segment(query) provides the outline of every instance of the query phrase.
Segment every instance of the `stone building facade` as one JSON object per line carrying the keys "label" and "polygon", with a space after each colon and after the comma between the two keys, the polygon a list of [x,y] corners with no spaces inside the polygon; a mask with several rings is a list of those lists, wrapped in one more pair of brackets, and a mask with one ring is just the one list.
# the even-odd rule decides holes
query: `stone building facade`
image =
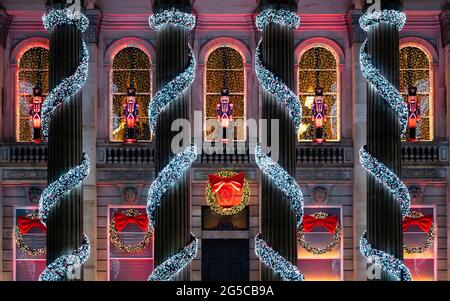
{"label": "stone building facade", "polygon": [[[89,75],[83,90],[83,138],[84,150],[96,164],[92,164],[90,174],[84,182],[84,231],[92,241],[92,254],[84,268],[85,280],[101,280],[128,279],[126,274],[141,269],[145,274],[151,263],[151,254],[132,264],[132,259],[114,259],[109,232],[112,208],[144,207],[148,189],[154,178],[154,146],[150,138],[131,144],[124,144],[113,132],[117,130],[114,96],[121,80],[114,72],[127,72],[115,66],[115,57],[126,47],[137,48],[150,62],[146,77],[149,97],[155,93],[156,67],[158,60],[155,49],[156,35],[148,26],[148,18],[152,13],[151,1],[143,0],[123,1],[96,0],[85,3],[90,26],[84,37],[90,53]],[[301,0],[297,6],[302,25],[294,32],[295,45],[294,49],[297,93],[308,102],[308,92],[302,91],[307,69],[300,59],[312,49],[319,48],[335,59],[334,67],[327,71],[311,67],[312,73],[319,72],[336,78],[329,93],[333,99],[333,123],[329,140],[322,144],[314,143],[306,136],[297,143],[296,177],[305,197],[305,204],[310,212],[329,209],[338,214],[343,233],[335,267],[323,266],[333,271],[324,276],[316,275],[317,279],[356,280],[366,279],[365,261],[359,253],[359,238],[366,225],[366,173],[359,163],[358,149],[366,142],[366,98],[367,84],[360,71],[359,50],[366,36],[358,24],[363,1],[325,1]],[[412,193],[414,206],[431,210],[437,229],[426,279],[447,280],[449,276],[448,226],[449,201],[448,148],[450,121],[447,113],[450,97],[449,47],[450,43],[450,8],[448,1],[440,0],[425,1],[405,0],[403,6],[408,20],[401,34],[400,48],[418,48],[428,60],[428,68],[416,67],[427,73],[424,93],[428,98],[423,120],[427,120],[428,125],[417,142],[402,142],[402,178]],[[19,266],[15,237],[16,220],[21,209],[36,208],[39,194],[46,185],[46,143],[35,144],[20,135],[27,125],[20,125],[22,88],[21,61],[26,52],[33,48],[48,49],[48,34],[42,25],[41,17],[45,10],[45,1],[1,0],[0,5],[0,195],[0,281],[17,280],[29,271]],[[249,280],[260,280],[260,264],[254,252],[253,238],[260,230],[260,173],[247,143],[252,137],[249,131],[230,153],[201,154],[191,169],[191,228],[201,241],[197,257],[190,266],[192,280],[209,280],[207,271],[214,265],[214,251],[228,244],[234,246],[229,252],[245,250],[246,254],[237,255],[237,266],[243,263]],[[218,48],[229,47],[243,59],[236,70],[241,91],[236,92],[236,101],[241,102],[242,120],[259,120],[262,89],[255,74],[254,55],[260,35],[254,24],[258,9],[258,1],[247,0],[209,1],[191,1],[197,24],[189,37],[198,63],[195,82],[190,90],[192,119],[201,119],[191,131],[199,131],[201,140],[205,140],[205,130],[199,126],[207,115],[209,85],[214,86],[214,70],[209,72],[208,59]],[[224,170],[244,172],[249,183],[250,196],[245,218],[239,219],[243,226],[210,228],[207,223],[225,223],[212,218],[206,206],[205,189],[209,175]],[[142,106],[141,117],[145,120],[146,108]],[[122,262],[123,276],[116,266]],[[415,268],[421,264],[413,259]],[[211,251],[204,251],[207,244]]]}

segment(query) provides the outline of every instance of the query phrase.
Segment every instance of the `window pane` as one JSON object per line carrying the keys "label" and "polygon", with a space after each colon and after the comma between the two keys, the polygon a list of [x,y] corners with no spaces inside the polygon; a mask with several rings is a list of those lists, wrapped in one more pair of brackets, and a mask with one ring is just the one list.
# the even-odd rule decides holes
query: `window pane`
{"label": "window pane", "polygon": [[312,108],[314,101],[315,88],[319,86],[323,88],[324,96],[324,100],[327,105],[327,110],[323,125],[324,138],[328,141],[339,141],[340,137],[339,128],[340,130],[340,115],[339,117],[340,105],[338,95],[339,91],[338,82],[338,73],[336,60],[334,54],[325,48],[320,46],[316,46],[304,52],[300,59],[299,64],[298,84],[299,100],[302,106],[303,114],[299,132],[299,141],[312,141],[315,137],[315,125],[312,119]]}
{"label": "window pane", "polygon": [[111,124],[111,132],[110,139],[113,141],[123,141],[124,137],[124,132],[126,127],[123,117],[123,106],[126,102],[126,93],[131,84],[131,77],[133,74],[133,84],[136,89],[136,101],[139,106],[139,120],[136,124],[135,131],[135,138],[139,141],[147,141],[151,140],[151,134],[148,125],[148,106],[151,99],[152,89],[151,62],[147,54],[140,49],[135,47],[127,47],[117,53],[113,61],[112,84],[112,99],[111,116],[110,120]]}
{"label": "window pane", "polygon": [[17,113],[18,118],[16,121],[16,135],[17,141],[24,142],[28,142],[32,140],[33,132],[31,121],[27,120],[29,117],[29,110],[32,99],[33,88],[38,85],[42,88],[44,98],[48,93],[49,87],[48,68],[49,52],[47,49],[39,47],[34,47],[26,51],[19,60],[19,65],[17,77],[18,85],[16,100],[18,102],[17,107],[18,112]]}
{"label": "window pane", "polygon": [[[418,140],[429,141],[433,139],[433,101],[431,98],[432,85],[431,78],[430,62],[428,57],[422,49],[414,46],[410,46],[400,49],[400,90],[406,103],[408,100],[408,87],[417,87],[417,92],[418,106],[420,109],[420,118],[417,122],[416,137]],[[406,137],[401,138],[406,139]]]}
{"label": "window pane", "polygon": [[239,52],[232,48],[227,46],[223,46],[212,51],[207,60],[206,76],[205,115],[205,140],[209,141],[216,140],[221,140],[223,136],[222,128],[216,133],[213,128],[218,124],[214,123],[217,119],[217,106],[220,102],[221,92],[225,76],[227,86],[230,94],[229,98],[234,107],[233,112],[233,118],[234,122],[230,123],[229,130],[234,129],[234,139],[240,141],[244,141],[246,136],[245,125],[245,72],[243,59]]}

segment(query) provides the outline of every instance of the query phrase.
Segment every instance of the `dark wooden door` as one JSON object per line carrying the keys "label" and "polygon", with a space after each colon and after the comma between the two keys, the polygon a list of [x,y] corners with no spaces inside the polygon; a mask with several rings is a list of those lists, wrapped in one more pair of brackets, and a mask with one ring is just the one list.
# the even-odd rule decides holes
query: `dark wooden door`
{"label": "dark wooden door", "polygon": [[202,242],[202,281],[249,281],[249,241],[245,239],[204,239]]}

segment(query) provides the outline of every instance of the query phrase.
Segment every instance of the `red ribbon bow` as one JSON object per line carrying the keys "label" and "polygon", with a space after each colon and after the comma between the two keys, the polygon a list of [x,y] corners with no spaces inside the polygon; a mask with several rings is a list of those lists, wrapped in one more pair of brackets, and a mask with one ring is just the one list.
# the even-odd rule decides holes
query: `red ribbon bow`
{"label": "red ribbon bow", "polygon": [[27,233],[33,228],[39,228],[44,232],[48,231],[47,230],[46,226],[44,224],[43,225],[39,219],[35,219],[25,216],[21,216],[19,217],[18,218],[18,227],[22,234],[26,234]]}
{"label": "red ribbon bow", "polygon": [[414,218],[406,216],[402,224],[403,231],[405,231],[411,226],[418,226],[422,231],[426,233],[429,232],[433,222],[433,217],[431,215],[425,216]]}
{"label": "red ribbon bow", "polygon": [[230,186],[235,190],[241,192],[244,184],[245,177],[245,173],[240,173],[231,177],[225,178],[221,177],[217,175],[213,174],[208,175],[209,181],[212,188],[215,193],[217,193],[224,185],[229,186]]}
{"label": "red ribbon bow", "polygon": [[329,233],[333,233],[336,229],[338,221],[338,217],[336,216],[330,216],[323,218],[317,218],[313,216],[309,215],[305,215],[303,219],[303,226],[304,232],[311,232],[315,227],[319,226],[323,226]]}
{"label": "red ribbon bow", "polygon": [[117,231],[120,231],[124,229],[129,223],[136,224],[142,231],[146,231],[148,227],[148,221],[147,214],[142,214],[134,216],[128,216],[124,214],[121,212],[115,212],[114,215],[114,220]]}

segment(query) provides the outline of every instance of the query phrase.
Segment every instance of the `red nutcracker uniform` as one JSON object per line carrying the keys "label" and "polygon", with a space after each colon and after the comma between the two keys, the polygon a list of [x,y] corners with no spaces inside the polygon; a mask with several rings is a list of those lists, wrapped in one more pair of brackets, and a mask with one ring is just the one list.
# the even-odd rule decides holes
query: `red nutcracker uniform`
{"label": "red nutcracker uniform", "polygon": [[222,141],[227,141],[227,135],[226,131],[230,126],[233,120],[233,116],[234,106],[230,101],[229,96],[229,92],[227,88],[222,88],[220,101],[217,105],[216,109],[217,115],[217,119],[221,126],[223,131],[222,134]]}
{"label": "red nutcracker uniform", "polygon": [[123,113],[126,129],[125,133],[124,138],[125,143],[133,143],[137,141],[136,136],[136,125],[139,120],[139,106],[136,102],[136,91],[133,87],[129,87],[127,93],[127,102],[123,106]]}
{"label": "red nutcracker uniform", "polygon": [[41,141],[41,114],[43,99],[42,94],[42,90],[40,87],[36,86],[33,90],[33,98],[29,108],[29,114],[32,121],[33,131],[33,136],[32,141],[36,143],[40,143]]}
{"label": "red nutcracker uniform", "polygon": [[408,90],[408,98],[407,102],[408,112],[408,136],[407,141],[417,141],[416,135],[417,125],[417,124],[420,120],[420,108],[419,103],[417,97],[417,88],[415,87],[409,87]]}
{"label": "red nutcracker uniform", "polygon": [[327,106],[324,101],[323,96],[323,88],[317,87],[315,90],[314,102],[312,106],[312,120],[315,126],[315,135],[314,142],[321,143],[325,141],[324,132],[324,123],[326,119],[327,110]]}

